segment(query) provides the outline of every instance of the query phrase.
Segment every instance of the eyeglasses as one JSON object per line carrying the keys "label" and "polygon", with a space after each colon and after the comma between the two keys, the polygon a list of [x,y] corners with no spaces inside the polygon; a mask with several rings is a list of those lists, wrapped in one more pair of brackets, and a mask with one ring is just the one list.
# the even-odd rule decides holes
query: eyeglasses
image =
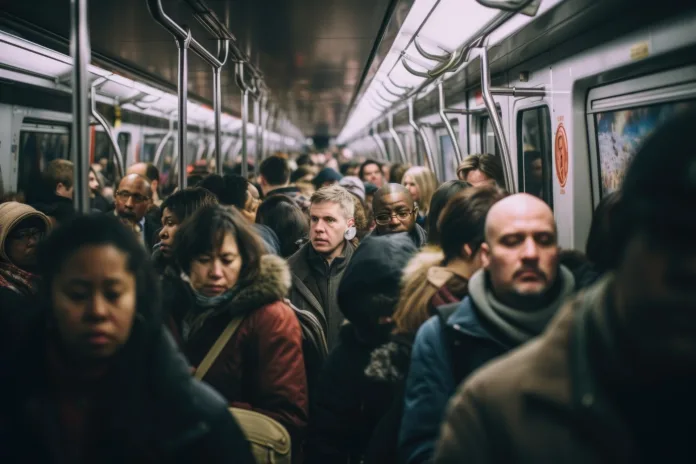
{"label": "eyeglasses", "polygon": [[391,220],[391,218],[396,217],[401,221],[408,219],[416,210],[400,210],[393,213],[380,213],[379,215],[375,216],[375,220],[378,225],[387,225]]}
{"label": "eyeglasses", "polygon": [[36,228],[30,228],[26,229],[22,229],[12,232],[10,236],[12,239],[19,240],[37,239],[43,237],[43,230]]}
{"label": "eyeglasses", "polygon": [[133,193],[126,191],[117,191],[116,196],[121,200],[125,202],[132,198],[134,203],[142,203],[148,201],[149,197],[137,193]]}

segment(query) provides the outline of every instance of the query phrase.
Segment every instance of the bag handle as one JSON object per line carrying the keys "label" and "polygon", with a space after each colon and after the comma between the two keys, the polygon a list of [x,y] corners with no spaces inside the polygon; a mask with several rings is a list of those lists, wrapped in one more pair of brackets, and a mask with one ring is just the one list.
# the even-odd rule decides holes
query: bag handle
{"label": "bag handle", "polygon": [[232,319],[201,362],[195,372],[194,377],[199,380],[202,380],[223,349],[237,330],[244,318],[243,315]]}

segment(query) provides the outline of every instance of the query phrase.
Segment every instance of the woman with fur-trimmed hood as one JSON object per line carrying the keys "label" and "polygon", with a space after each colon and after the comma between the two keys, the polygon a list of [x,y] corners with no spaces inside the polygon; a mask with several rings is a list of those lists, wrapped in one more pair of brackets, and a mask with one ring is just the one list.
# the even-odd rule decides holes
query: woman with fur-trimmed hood
{"label": "woman with fur-trimmed hood", "polygon": [[287,264],[280,258],[273,255],[264,255],[262,242],[240,213],[217,206],[204,206],[180,226],[174,239],[173,256],[181,273],[176,279],[168,278],[164,281],[166,300],[163,309],[171,311],[182,339],[182,349],[193,366],[198,366],[233,318],[242,317],[242,322],[203,378],[227,399],[230,406],[252,410],[267,415],[285,426],[292,438],[293,457],[299,459],[307,420],[308,401],[301,328],[295,313],[284,301],[292,282]]}

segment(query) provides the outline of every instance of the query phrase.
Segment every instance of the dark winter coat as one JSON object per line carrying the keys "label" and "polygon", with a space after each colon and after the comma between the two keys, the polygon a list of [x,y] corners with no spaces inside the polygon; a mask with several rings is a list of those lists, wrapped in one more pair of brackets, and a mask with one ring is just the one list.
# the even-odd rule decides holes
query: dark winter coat
{"label": "dark winter coat", "polygon": [[[407,233],[413,242],[413,243],[419,250],[427,245],[427,233],[425,229],[420,225],[416,223],[411,231]],[[390,235],[388,234],[379,234],[378,229],[374,229],[372,232],[365,237],[366,238],[370,236],[379,236]]]}
{"label": "dark winter coat", "polygon": [[612,276],[607,276],[566,304],[542,335],[477,372],[462,386],[451,402],[438,445],[436,460],[438,464],[470,463],[475,464],[494,463],[672,463],[693,461],[693,431],[696,424],[696,402],[694,398],[694,378],[686,377],[671,381],[663,376],[650,377],[649,384],[631,372],[631,366],[644,360],[628,361],[611,301]]}
{"label": "dark winter coat", "polygon": [[[208,386],[192,378],[187,364],[168,335],[163,330],[150,347],[154,352],[141,367],[111,369],[134,377],[125,380],[108,373],[94,384],[95,388],[86,390],[83,382],[69,382],[71,375],[57,376],[49,352],[57,353],[55,346],[49,347],[43,323],[36,326],[28,339],[23,340],[23,349],[0,370],[0,463],[60,463],[64,462],[141,463],[187,463],[196,462],[253,464],[248,443],[222,397]],[[95,392],[91,408],[85,408],[80,395],[86,391]],[[79,448],[66,444],[74,442],[75,436],[67,432],[82,429]],[[79,449],[86,453],[79,460],[69,457]],[[63,371],[73,372],[75,366],[66,360]],[[136,395],[126,393],[137,390]]]}
{"label": "dark winter coat", "polygon": [[339,305],[350,323],[341,328],[341,343],[333,350],[324,364],[316,394],[312,399],[307,464],[332,463],[381,462],[370,460],[368,456],[370,441],[381,420],[390,409],[395,395],[393,382],[383,380],[378,372],[375,378],[366,373],[374,352],[388,341],[391,325],[379,324],[378,318],[391,315],[398,300],[401,272],[416,249],[406,234],[396,234],[385,237],[374,237],[366,239],[356,251],[344,275],[338,291]]}
{"label": "dark winter coat", "polygon": [[[294,311],[282,301],[290,288],[290,274],[287,266],[282,259],[272,255],[264,255],[261,260],[260,273],[254,281],[238,290],[234,298],[207,318],[198,329],[194,328],[188,337],[184,337],[183,350],[193,367],[199,365],[235,314],[243,314],[244,319],[203,379],[223,395],[231,406],[252,410],[267,415],[284,425],[293,439],[293,449],[300,449],[308,419],[307,383],[302,348],[302,335],[300,325]],[[180,280],[167,279],[165,286],[165,307],[171,310],[177,326],[181,328],[182,320],[194,305],[189,286]]]}
{"label": "dark winter coat", "polygon": [[292,287],[289,298],[294,305],[301,309],[312,312],[321,322],[326,334],[329,352],[338,345],[340,329],[345,317],[338,306],[337,297],[338,286],[356,248],[347,241],[343,255],[335,258],[329,266],[320,255],[313,250],[311,242],[304,245],[287,260],[292,273]]}

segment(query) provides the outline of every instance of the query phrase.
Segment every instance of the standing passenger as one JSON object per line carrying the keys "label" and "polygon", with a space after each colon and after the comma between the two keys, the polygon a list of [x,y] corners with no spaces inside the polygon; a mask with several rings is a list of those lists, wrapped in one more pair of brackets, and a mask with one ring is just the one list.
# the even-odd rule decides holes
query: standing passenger
{"label": "standing passenger", "polygon": [[381,188],[385,183],[384,179],[384,175],[382,171],[382,164],[374,160],[369,159],[361,164],[359,171],[359,175],[360,179],[364,182],[368,182],[374,185],[378,188]]}
{"label": "standing passenger", "polygon": [[159,288],[147,256],[132,233],[112,216],[81,216],[57,229],[39,248],[39,270],[44,284],[41,311],[13,357],[0,374],[0,462],[9,464],[31,462],[51,463],[130,462],[185,463],[196,462],[252,464],[253,460],[248,444],[222,398],[208,386],[191,378],[189,368],[162,327],[159,311]]}
{"label": "standing passenger", "polygon": [[500,188],[505,188],[505,180],[502,165],[500,159],[496,156],[489,154],[473,154],[466,157],[457,169],[457,175],[460,180],[463,180],[474,186],[493,183],[497,184]]}
{"label": "standing passenger", "polygon": [[431,199],[438,186],[437,179],[433,173],[428,169],[420,166],[416,166],[407,170],[402,177],[401,183],[409,190],[413,200],[418,206],[418,214],[416,221],[420,226],[425,227],[430,208]]}
{"label": "standing passenger", "polygon": [[140,237],[147,250],[151,251],[158,240],[158,236],[159,224],[155,222],[153,218],[146,215],[151,205],[151,191],[149,183],[147,179],[137,174],[129,174],[122,179],[115,194],[115,214],[126,224],[136,231]]}
{"label": "standing passenger", "polygon": [[230,406],[256,411],[277,420],[291,434],[293,450],[301,450],[307,419],[307,390],[300,325],[294,311],[283,302],[290,288],[290,272],[285,262],[276,256],[264,254],[261,240],[238,211],[215,205],[202,207],[180,226],[175,235],[173,253],[181,273],[179,278],[165,281],[166,300],[164,306],[174,314],[184,340],[184,351],[193,366],[198,366],[214,345],[225,328],[238,317],[241,321],[233,336],[225,345],[203,378],[226,398]]}
{"label": "standing passenger", "polygon": [[427,235],[424,229],[416,223],[416,218],[419,210],[408,190],[403,186],[399,184],[387,184],[376,192],[373,202],[373,211],[376,224],[376,228],[373,233],[377,235],[385,235],[404,232],[408,233],[417,248],[421,248],[426,245],[427,239]]}
{"label": "standing passenger", "polygon": [[486,367],[470,378],[453,399],[442,432],[437,453],[437,463],[563,462],[664,463],[693,461],[693,432],[696,428],[696,237],[696,218],[692,212],[696,203],[696,157],[691,147],[696,113],[689,113],[664,126],[645,142],[628,169],[618,204],[615,232],[619,238],[614,271],[565,305],[543,336]]}
{"label": "standing passenger", "polygon": [[307,199],[301,192],[299,188],[289,183],[291,171],[287,159],[280,156],[271,156],[263,161],[260,166],[260,175],[259,177],[263,195],[265,197],[278,194],[282,194],[286,195],[295,201],[304,212],[309,208],[309,203]]}
{"label": "standing passenger", "polygon": [[439,308],[439,315],[428,320],[419,330],[414,343],[411,366],[406,386],[403,422],[399,440],[402,457],[407,464],[428,462],[433,458],[435,444],[448,400],[455,392],[457,385],[479,367],[540,334],[565,300],[574,290],[575,280],[569,270],[559,265],[556,229],[552,211],[542,200],[527,194],[516,194],[497,202],[488,213],[485,225],[485,241],[481,246],[481,258],[484,268],[475,273],[468,282],[468,296],[462,303]]}
{"label": "standing passenger", "polygon": [[338,307],[336,293],[343,274],[354,252],[354,247],[350,242],[357,234],[354,222],[354,209],[353,196],[344,188],[337,186],[331,186],[319,190],[312,196],[310,210],[310,241],[288,260],[293,276],[293,284],[291,294],[291,302],[301,309],[310,311],[323,322],[327,337],[329,352],[338,344],[340,327],[343,321],[343,316]]}

